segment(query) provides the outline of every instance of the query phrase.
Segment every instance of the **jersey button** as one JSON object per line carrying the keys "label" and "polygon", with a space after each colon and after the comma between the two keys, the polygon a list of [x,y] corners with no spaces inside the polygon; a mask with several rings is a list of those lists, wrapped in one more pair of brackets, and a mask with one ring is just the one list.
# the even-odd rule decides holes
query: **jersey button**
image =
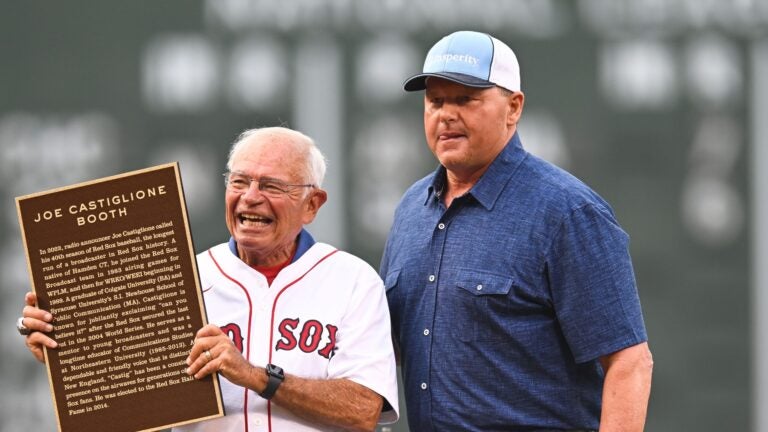
{"label": "jersey button", "polygon": [[479,291],[481,291],[483,289],[483,285],[482,284],[478,284],[480,285],[477,285],[476,289]]}
{"label": "jersey button", "polygon": [[421,386],[420,386],[422,390],[426,390],[427,388],[427,383],[421,383]]}
{"label": "jersey button", "polygon": [[424,329],[423,334],[426,336],[428,336],[430,332],[429,329]]}
{"label": "jersey button", "polygon": [[430,275],[428,278],[429,282],[434,282],[436,278],[435,275]]}
{"label": "jersey button", "polygon": [[443,223],[439,223],[438,225],[438,229],[442,230],[445,229],[445,224]]}

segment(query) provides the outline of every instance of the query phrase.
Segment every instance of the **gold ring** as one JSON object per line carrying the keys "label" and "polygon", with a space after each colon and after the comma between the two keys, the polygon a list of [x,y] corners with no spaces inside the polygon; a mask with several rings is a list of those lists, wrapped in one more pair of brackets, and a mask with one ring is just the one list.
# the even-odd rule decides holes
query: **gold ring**
{"label": "gold ring", "polygon": [[212,360],[212,356],[209,350],[205,350],[204,353],[208,362]]}

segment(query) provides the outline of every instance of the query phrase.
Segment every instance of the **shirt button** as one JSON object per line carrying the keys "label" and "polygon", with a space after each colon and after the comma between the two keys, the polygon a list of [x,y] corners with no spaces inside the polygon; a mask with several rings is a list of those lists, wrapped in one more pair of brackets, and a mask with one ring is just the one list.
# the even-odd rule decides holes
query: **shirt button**
{"label": "shirt button", "polygon": [[260,426],[262,424],[262,420],[260,418],[256,418],[254,422],[254,423],[256,426]]}
{"label": "shirt button", "polygon": [[439,223],[438,226],[439,229],[441,230],[445,229],[445,224],[443,223]]}
{"label": "shirt button", "polygon": [[424,329],[423,334],[426,336],[428,336],[430,332],[429,329]]}
{"label": "shirt button", "polygon": [[435,279],[435,275],[430,275],[428,279],[430,282],[434,282],[436,278]]}
{"label": "shirt button", "polygon": [[421,383],[421,386],[420,386],[422,390],[426,390],[427,388],[427,384],[425,383]]}
{"label": "shirt button", "polygon": [[483,288],[482,284],[478,284],[480,285],[477,285],[476,289],[479,291],[481,291]]}

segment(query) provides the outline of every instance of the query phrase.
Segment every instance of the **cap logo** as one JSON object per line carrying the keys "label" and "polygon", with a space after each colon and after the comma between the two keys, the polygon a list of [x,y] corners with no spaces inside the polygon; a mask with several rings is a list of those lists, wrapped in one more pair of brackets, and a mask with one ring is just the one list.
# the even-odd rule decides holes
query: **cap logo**
{"label": "cap logo", "polygon": [[479,59],[473,56],[464,54],[439,54],[430,56],[429,63],[440,62],[446,62],[450,61],[466,63],[472,65],[476,65],[479,63]]}

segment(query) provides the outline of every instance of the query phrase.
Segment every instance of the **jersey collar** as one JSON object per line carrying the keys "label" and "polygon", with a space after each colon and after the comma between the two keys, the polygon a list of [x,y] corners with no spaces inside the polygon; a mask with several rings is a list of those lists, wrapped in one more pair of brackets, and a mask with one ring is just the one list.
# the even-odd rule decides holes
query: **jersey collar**
{"label": "jersey collar", "polygon": [[[298,241],[297,248],[291,263],[295,262],[316,243],[315,239],[311,235],[309,232],[302,228],[302,229],[298,236]],[[237,250],[237,245],[233,237],[230,237],[228,244],[230,252],[239,257]]]}

